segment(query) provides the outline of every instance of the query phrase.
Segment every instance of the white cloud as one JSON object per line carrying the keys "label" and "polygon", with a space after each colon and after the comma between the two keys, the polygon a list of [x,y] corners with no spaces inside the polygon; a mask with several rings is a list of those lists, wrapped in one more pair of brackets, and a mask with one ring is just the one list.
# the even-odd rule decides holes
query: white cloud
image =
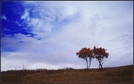
{"label": "white cloud", "polygon": [[[133,39],[132,34],[133,26],[133,21],[131,18],[133,17],[132,12],[132,8],[127,6],[132,2],[128,3],[124,2],[93,2],[95,1],[87,2],[89,1],[83,2],[73,2],[69,1],[71,2],[35,2],[37,3],[31,2],[25,2],[24,6],[26,6],[25,14],[21,16],[27,22],[28,26],[28,28],[31,27],[31,33],[35,34],[37,36],[32,37],[22,34],[16,34],[15,36],[11,37],[7,36],[7,37],[2,38],[3,47],[5,48],[14,49],[16,50],[14,55],[12,55],[16,57],[15,59],[11,59],[10,57],[11,53],[7,54],[8,55],[3,54],[2,57],[2,69],[8,69],[10,62],[9,61],[12,60],[16,60],[20,55],[22,59],[26,60],[27,61],[22,61],[27,64],[29,68],[50,68],[48,69],[56,68],[54,69],[67,67],[80,68],[85,68],[86,64],[84,60],[82,59],[77,58],[76,54],[75,53],[81,49],[83,47],[88,47],[93,48],[93,46],[102,47],[106,48],[110,55],[106,62],[105,64],[104,62],[104,67],[109,67],[123,65],[132,64],[133,60],[132,41]],[[34,7],[33,11],[36,17],[34,17],[30,16],[31,11],[26,11],[30,8],[28,7],[34,6]],[[93,60],[91,67],[98,67],[98,62],[95,61],[97,60]],[[15,66],[19,66],[20,65],[15,65],[15,63],[11,63]],[[1,53],[9,53],[4,51]],[[6,61],[4,63],[4,60],[9,60],[8,62]],[[26,53],[23,56],[22,53]],[[26,19],[24,18],[28,18],[28,20]],[[37,38],[41,38],[40,40]],[[128,57],[124,56],[128,55]],[[124,11],[121,10],[124,9]],[[5,57],[8,56],[8,58]],[[58,20],[55,19],[57,18]],[[19,42],[21,41],[22,43]]]}
{"label": "white cloud", "polygon": [[22,63],[26,64],[25,67],[27,64],[27,60],[26,60],[23,58],[25,54],[20,52],[10,52],[12,53],[8,52],[6,53],[2,53],[1,58],[1,70],[3,71],[8,70],[21,69],[23,68]]}
{"label": "white cloud", "polygon": [[4,15],[2,15],[1,18],[5,20],[7,20],[6,16]]}
{"label": "white cloud", "polygon": [[29,15],[29,14],[28,10],[25,10],[23,16],[22,14],[21,19],[23,19],[29,21],[29,17],[28,19]]}

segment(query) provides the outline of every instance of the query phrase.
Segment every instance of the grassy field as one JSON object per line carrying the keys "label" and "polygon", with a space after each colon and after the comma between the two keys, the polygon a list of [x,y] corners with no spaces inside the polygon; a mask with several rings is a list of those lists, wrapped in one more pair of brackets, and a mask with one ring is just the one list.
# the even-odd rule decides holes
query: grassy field
{"label": "grassy field", "polygon": [[2,72],[2,82],[24,82],[31,83],[29,82],[34,82],[38,83],[36,82],[52,83],[56,82],[61,83],[71,83],[69,82],[74,83],[85,83],[90,82],[94,83],[101,82],[132,82],[132,67],[134,66],[130,65],[129,66],[125,66],[109,68],[104,68],[103,71],[99,71],[98,69],[88,69],[90,70],[82,69],[68,69],[52,70],[39,69],[37,70],[12,70],[4,72]]}

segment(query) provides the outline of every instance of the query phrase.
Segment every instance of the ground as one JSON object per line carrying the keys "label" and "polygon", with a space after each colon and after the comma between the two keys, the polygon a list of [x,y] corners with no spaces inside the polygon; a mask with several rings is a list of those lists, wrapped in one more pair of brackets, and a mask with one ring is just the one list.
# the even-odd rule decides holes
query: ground
{"label": "ground", "polygon": [[88,69],[90,70],[82,69],[71,69],[73,68],[67,69],[51,70],[44,69],[32,70],[11,70],[3,72],[2,73],[2,81],[3,83],[10,82],[10,83],[19,82],[31,83],[33,82],[36,83],[56,83],[54,82],[61,83],[92,83],[97,83],[104,82],[102,83],[115,82],[124,82],[131,83],[132,81],[132,69],[133,65],[130,65],[126,66],[116,67],[108,68],[104,68],[103,71],[101,71],[98,69]]}

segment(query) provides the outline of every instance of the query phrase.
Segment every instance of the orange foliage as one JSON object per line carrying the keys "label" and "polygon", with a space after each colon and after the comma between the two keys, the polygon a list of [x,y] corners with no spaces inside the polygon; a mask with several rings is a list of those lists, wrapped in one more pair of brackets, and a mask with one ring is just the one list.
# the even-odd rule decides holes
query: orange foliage
{"label": "orange foliage", "polygon": [[83,58],[90,57],[92,58],[93,56],[92,50],[89,48],[83,48],[78,52],[75,54],[78,55],[79,58]]}
{"label": "orange foliage", "polygon": [[[103,68],[102,65],[104,63],[103,60],[104,58],[108,58],[109,55],[110,54],[105,51],[107,50],[101,47],[100,48],[96,48],[95,45],[93,49],[87,48],[83,48],[80,50],[78,50],[80,51],[75,54],[78,55],[79,58],[82,58],[86,60],[87,64],[87,70],[88,68],[88,62],[89,62],[91,66],[91,62],[92,58],[96,58],[98,60],[99,64],[99,68],[102,69]],[[89,58],[89,59],[88,60],[88,58]]]}
{"label": "orange foliage", "polygon": [[94,47],[93,52],[97,59],[98,58],[104,58],[104,57],[108,58],[109,54],[109,53],[106,52],[106,49],[99,47],[101,48],[98,48]]}

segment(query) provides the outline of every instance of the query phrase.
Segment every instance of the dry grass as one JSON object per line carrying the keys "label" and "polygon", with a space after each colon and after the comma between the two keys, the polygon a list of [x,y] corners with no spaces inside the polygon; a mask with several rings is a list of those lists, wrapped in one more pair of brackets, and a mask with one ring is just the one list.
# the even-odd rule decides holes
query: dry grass
{"label": "dry grass", "polygon": [[102,71],[97,70],[99,69],[91,69],[87,70],[83,69],[73,69],[63,70],[65,69],[59,70],[42,70],[44,69],[40,70],[28,70],[12,71],[2,72],[2,82],[28,82],[26,83],[35,82],[39,82],[52,83],[56,82],[61,83],[65,82],[67,83],[71,82],[74,83],[79,82],[83,83],[90,82],[96,82],[94,83],[99,82],[132,82],[132,65],[128,66],[119,67],[111,68],[104,68],[104,70]]}

